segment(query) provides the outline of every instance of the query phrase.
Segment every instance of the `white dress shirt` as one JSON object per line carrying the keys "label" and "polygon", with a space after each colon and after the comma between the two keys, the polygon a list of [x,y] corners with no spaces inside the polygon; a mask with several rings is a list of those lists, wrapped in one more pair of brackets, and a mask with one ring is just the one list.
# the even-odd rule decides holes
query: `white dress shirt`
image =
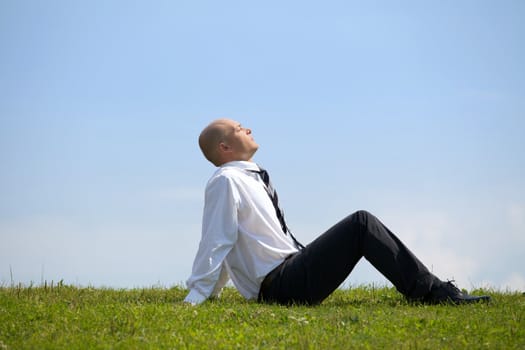
{"label": "white dress shirt", "polygon": [[201,240],[193,265],[191,277],[187,280],[187,285],[190,290],[184,301],[194,304],[199,304],[211,296],[217,295],[230,278],[237,289],[247,299],[257,298],[261,283],[265,276],[289,255],[298,251],[291,238],[283,233],[274,207],[262,181],[256,172],[260,169],[255,163],[246,161],[233,161],[220,166],[206,185]]}

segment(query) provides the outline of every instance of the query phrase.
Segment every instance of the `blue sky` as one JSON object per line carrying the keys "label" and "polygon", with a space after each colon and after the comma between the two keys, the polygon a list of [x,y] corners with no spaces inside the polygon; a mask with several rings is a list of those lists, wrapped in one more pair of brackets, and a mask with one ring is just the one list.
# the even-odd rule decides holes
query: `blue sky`
{"label": "blue sky", "polygon": [[[0,219],[0,284],[58,281],[81,285],[120,287],[168,286],[185,282],[199,241],[203,189],[214,168],[204,160],[197,147],[198,132],[213,119],[226,116],[251,127],[260,148],[255,160],[270,170],[291,228],[306,243],[356,209],[367,209],[384,221],[440,278],[454,278],[464,288],[484,287],[525,289],[525,269],[520,262],[525,252],[525,49],[525,3],[518,1],[379,1],[299,1],[254,3],[237,1],[9,1],[0,1]],[[345,283],[385,283],[364,261]]]}

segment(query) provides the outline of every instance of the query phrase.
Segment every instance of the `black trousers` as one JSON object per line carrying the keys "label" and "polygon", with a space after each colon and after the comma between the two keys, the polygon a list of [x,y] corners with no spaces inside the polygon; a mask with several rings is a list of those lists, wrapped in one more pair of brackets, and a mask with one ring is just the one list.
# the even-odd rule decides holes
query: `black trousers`
{"label": "black trousers", "polygon": [[350,215],[335,225],[308,245],[301,251],[289,257],[280,265],[269,273],[263,281],[259,295],[259,302],[274,302],[282,304],[318,304],[330,295],[347,277],[363,256],[395,286],[397,290],[411,300],[419,300],[429,293],[432,285],[440,282],[393,233],[374,216],[366,211],[359,211]]}

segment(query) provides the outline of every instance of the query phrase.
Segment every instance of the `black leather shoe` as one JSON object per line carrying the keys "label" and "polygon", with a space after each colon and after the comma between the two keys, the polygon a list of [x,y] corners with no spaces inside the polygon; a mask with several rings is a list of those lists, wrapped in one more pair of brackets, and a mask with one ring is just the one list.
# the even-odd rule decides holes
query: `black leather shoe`
{"label": "black leather shoe", "polygon": [[479,302],[486,302],[490,301],[490,297],[485,295],[483,296],[475,296],[464,293],[452,283],[452,280],[447,282],[443,282],[439,285],[432,288],[429,294],[425,297],[424,302],[430,304],[455,304],[455,305],[472,303]]}

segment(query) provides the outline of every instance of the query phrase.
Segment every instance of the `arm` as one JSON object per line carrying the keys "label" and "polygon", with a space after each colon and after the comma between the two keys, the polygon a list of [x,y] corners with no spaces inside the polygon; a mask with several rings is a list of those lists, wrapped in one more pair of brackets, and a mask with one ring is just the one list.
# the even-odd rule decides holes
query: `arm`
{"label": "arm", "polygon": [[233,247],[237,239],[238,231],[237,211],[239,200],[239,196],[233,184],[229,178],[222,176],[211,180],[206,189],[201,241],[193,265],[192,274],[188,280],[187,285],[190,291],[184,301],[195,305],[201,303],[210,297],[218,294],[229,278],[224,265],[225,258]]}

